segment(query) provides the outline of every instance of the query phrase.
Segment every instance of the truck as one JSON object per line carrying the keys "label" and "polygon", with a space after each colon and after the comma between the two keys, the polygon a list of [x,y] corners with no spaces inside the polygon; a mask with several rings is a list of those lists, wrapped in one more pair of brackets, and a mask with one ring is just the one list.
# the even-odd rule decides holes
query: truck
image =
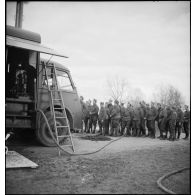
{"label": "truck", "polygon": [[[50,133],[49,133],[47,124],[43,117],[38,111],[39,110],[43,111],[54,134],[55,134],[54,125],[54,121],[52,117],[51,103],[51,99],[48,86],[52,86],[53,80],[53,70],[55,64],[56,76],[58,82],[59,88],[61,92],[64,103],[69,125],[71,131],[78,131],[82,129],[82,110],[80,101],[76,87],[71,76],[70,70],[60,63],[53,61],[50,59],[45,59],[41,58],[42,53],[49,56],[56,56],[66,58],[64,55],[52,49],[41,44],[41,38],[40,34],[11,26],[6,25],[6,53],[5,76],[5,122],[6,131],[17,131],[17,129],[25,129],[26,132],[29,129],[34,129],[38,141],[45,146],[54,146],[55,144]],[[59,126],[64,123],[63,118],[58,117],[56,122]],[[57,102],[54,105],[55,108],[60,108],[62,105]],[[60,117],[60,109],[55,114]],[[45,67],[47,67],[47,79],[45,73]]]}

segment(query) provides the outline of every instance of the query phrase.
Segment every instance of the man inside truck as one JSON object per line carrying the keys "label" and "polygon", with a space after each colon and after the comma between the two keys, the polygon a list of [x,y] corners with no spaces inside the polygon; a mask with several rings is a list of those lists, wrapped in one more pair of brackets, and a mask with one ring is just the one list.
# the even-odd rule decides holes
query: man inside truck
{"label": "man inside truck", "polygon": [[34,97],[34,80],[36,77],[36,69],[32,66],[29,63],[29,52],[24,50],[20,50],[12,48],[9,48],[8,53],[9,59],[7,63],[6,76],[6,97],[17,98],[21,96],[26,97],[28,96],[31,99],[35,98]]}

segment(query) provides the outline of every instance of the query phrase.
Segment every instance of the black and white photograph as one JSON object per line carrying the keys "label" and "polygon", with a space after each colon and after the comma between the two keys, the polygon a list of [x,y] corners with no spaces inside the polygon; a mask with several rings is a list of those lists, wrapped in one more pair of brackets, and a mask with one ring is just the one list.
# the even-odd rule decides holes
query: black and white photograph
{"label": "black and white photograph", "polygon": [[191,65],[191,1],[5,1],[5,25],[0,27],[4,30],[4,51],[5,64],[4,69],[5,75],[2,99],[3,106],[2,111],[4,120],[5,137],[2,150],[5,146],[5,165],[1,168],[5,168],[5,194],[191,194]]}

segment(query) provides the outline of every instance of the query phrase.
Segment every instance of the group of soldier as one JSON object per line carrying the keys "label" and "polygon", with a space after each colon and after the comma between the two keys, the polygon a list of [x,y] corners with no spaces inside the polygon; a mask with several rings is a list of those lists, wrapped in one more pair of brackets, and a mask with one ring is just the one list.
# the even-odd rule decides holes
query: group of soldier
{"label": "group of soldier", "polygon": [[185,135],[184,139],[188,139],[189,135],[190,117],[190,112],[188,106],[185,105],[185,111],[183,112],[180,106],[172,106],[162,105],[159,103],[156,104],[152,101],[150,105],[143,101],[131,106],[130,101],[125,107],[124,103],[119,103],[118,99],[114,101],[110,100],[104,104],[104,102],[100,102],[100,108],[98,107],[96,98],[93,101],[93,103],[89,100],[85,102],[83,97],[81,95],[80,99],[82,108],[83,118],[82,116],[84,126],[83,131],[87,133],[95,133],[97,125],[98,123],[100,134],[104,135],[117,136],[122,136],[145,137],[156,138],[156,131],[155,120],[157,124],[160,131],[160,135],[158,138],[163,140],[167,139],[171,141],[179,140],[183,128]]}

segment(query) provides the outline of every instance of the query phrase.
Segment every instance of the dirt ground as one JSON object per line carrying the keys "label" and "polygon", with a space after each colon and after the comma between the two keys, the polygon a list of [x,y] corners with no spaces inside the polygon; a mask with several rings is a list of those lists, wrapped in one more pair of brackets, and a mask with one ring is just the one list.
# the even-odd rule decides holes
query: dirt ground
{"label": "dirt ground", "polygon": [[[163,175],[169,172],[186,167],[190,167],[190,141],[182,139],[178,141],[172,142],[165,140],[131,137],[126,137],[114,142],[103,150],[93,155],[69,157],[63,154],[59,158],[57,148],[52,148],[42,147],[35,143],[11,144],[8,149],[16,151],[38,164],[40,166],[35,169],[28,168],[12,169],[6,169],[6,194],[22,194],[26,193],[31,194],[55,194],[96,193],[101,194],[105,193],[152,194],[165,194],[156,184],[157,179]],[[190,194],[190,171],[185,171],[177,175],[172,176],[163,183],[166,187],[180,194]],[[80,134],[74,134],[74,139],[76,153],[94,151],[108,143],[110,139],[103,141],[99,141],[83,139],[79,138]],[[107,137],[112,140],[118,138],[112,137]]]}

